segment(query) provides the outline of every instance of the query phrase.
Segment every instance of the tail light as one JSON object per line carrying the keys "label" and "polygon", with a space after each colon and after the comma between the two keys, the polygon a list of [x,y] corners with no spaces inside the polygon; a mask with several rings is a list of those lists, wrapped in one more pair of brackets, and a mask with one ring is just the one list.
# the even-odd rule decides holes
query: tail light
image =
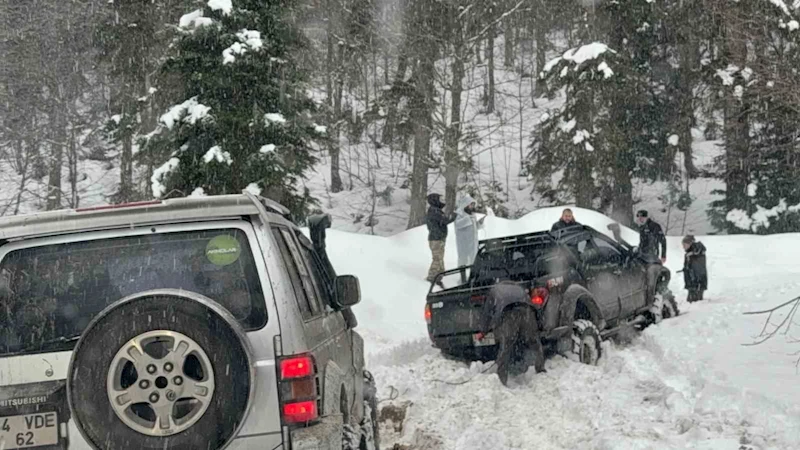
{"label": "tail light", "polygon": [[279,384],[279,396],[281,404],[282,418],[284,424],[301,424],[313,421],[319,418],[319,412],[318,408],[319,396],[316,365],[312,355],[294,355],[279,360],[278,366]]}
{"label": "tail light", "polygon": [[531,303],[537,308],[541,308],[545,305],[547,301],[549,296],[549,292],[547,288],[542,287],[538,287],[531,290]]}
{"label": "tail light", "polygon": [[432,312],[430,304],[426,304],[424,312],[424,315],[426,323],[429,324],[431,323],[432,313]]}

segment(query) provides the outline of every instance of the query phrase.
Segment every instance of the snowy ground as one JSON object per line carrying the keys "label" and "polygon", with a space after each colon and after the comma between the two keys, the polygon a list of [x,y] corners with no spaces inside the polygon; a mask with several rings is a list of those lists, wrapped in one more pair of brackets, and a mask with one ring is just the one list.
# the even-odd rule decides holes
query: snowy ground
{"label": "snowy ground", "polygon": [[[558,357],[547,361],[547,374],[527,374],[509,390],[501,385],[494,369],[478,362],[470,366],[444,359],[429,345],[422,313],[428,285],[423,281],[429,261],[425,230],[415,229],[392,237],[358,236],[333,230],[328,237],[330,253],[339,272],[359,274],[365,298],[358,307],[359,329],[367,341],[368,362],[379,383],[381,406],[408,406],[401,430],[384,423],[382,448],[462,450],[507,449],[704,449],[708,450],[795,449],[800,447],[800,389],[792,351],[800,350],[782,335],[761,346],[748,347],[762,327],[764,318],[741,313],[769,308],[796,296],[800,290],[800,268],[791,261],[800,248],[800,235],[701,238],[708,248],[711,283],[707,301],[688,306],[679,276],[675,276],[671,287],[678,296],[683,315],[646,330],[625,344],[604,343],[605,353],[598,367],[589,367]],[[542,209],[515,221],[487,218],[485,235],[496,236],[545,229],[558,218],[559,209]],[[673,272],[683,265],[679,238],[670,238],[668,265]],[[578,210],[582,221],[603,231],[610,220],[592,211]],[[448,243],[447,267],[455,266],[454,242]],[[634,233],[625,229],[624,238],[635,242]],[[465,382],[457,386],[441,382]]]}

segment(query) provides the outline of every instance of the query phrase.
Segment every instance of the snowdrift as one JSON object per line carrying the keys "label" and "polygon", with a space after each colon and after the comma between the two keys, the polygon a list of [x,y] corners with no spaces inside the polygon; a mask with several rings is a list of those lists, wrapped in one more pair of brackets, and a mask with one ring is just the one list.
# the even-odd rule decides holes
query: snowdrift
{"label": "snowdrift", "polygon": [[[800,235],[701,237],[709,252],[710,289],[705,302],[687,305],[680,275],[673,275],[671,288],[677,295],[684,315],[653,327],[623,343],[604,343],[605,354],[598,367],[583,366],[557,356],[547,362],[548,374],[523,376],[518,386],[506,390],[498,381],[493,368],[476,362],[472,367],[442,358],[429,344],[422,311],[429,285],[424,279],[430,260],[424,226],[388,238],[329,231],[328,250],[339,272],[359,275],[363,292],[363,302],[356,307],[360,332],[365,338],[369,363],[378,380],[381,398],[397,397],[389,403],[408,407],[402,431],[386,426],[383,447],[399,443],[418,449],[670,449],[685,448],[719,450],[792,449],[800,448],[800,382],[791,353],[800,348],[782,335],[760,346],[747,346],[762,329],[764,317],[743,316],[744,312],[770,308],[800,294],[800,267],[793,262],[800,249]],[[541,209],[516,220],[487,217],[481,239],[548,229],[559,217],[562,208]],[[578,221],[611,235],[606,226],[614,221],[596,212],[573,208]],[[674,272],[682,267],[683,255],[679,237],[668,237],[668,267]],[[454,267],[457,259],[452,228],[446,256],[446,267]],[[638,243],[637,232],[623,228],[623,237],[632,244]],[[471,380],[459,386],[443,383]]]}

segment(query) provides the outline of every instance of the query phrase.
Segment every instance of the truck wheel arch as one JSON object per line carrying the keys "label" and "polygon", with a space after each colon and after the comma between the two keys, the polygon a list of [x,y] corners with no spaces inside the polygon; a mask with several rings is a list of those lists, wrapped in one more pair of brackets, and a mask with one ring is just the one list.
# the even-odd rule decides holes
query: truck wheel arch
{"label": "truck wheel arch", "polygon": [[657,292],[661,292],[668,286],[671,280],[671,271],[665,267],[658,265],[651,265],[647,271],[647,278],[648,300],[653,298]]}
{"label": "truck wheel arch", "polygon": [[605,328],[606,323],[601,311],[591,293],[585,287],[578,285],[572,285],[563,293],[563,303],[561,309],[562,316],[559,322],[562,326],[566,325],[570,325],[576,320],[582,319],[589,320],[600,330]]}

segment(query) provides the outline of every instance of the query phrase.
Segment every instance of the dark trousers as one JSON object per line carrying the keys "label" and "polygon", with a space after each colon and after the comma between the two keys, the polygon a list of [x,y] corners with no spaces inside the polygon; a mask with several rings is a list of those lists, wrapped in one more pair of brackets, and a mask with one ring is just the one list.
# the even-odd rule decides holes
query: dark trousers
{"label": "dark trousers", "polygon": [[534,365],[537,373],[544,371],[544,355],[539,333],[537,320],[533,308],[526,305],[520,305],[511,307],[504,312],[501,320],[494,332],[498,347],[498,354],[496,359],[498,375],[502,383],[506,386],[510,369],[522,360],[522,367],[519,373],[524,373],[530,365],[532,357],[534,361]]}
{"label": "dark trousers", "polygon": [[687,301],[690,302],[694,302],[698,301],[703,300],[704,290],[700,288],[692,288],[688,289],[688,294]]}

